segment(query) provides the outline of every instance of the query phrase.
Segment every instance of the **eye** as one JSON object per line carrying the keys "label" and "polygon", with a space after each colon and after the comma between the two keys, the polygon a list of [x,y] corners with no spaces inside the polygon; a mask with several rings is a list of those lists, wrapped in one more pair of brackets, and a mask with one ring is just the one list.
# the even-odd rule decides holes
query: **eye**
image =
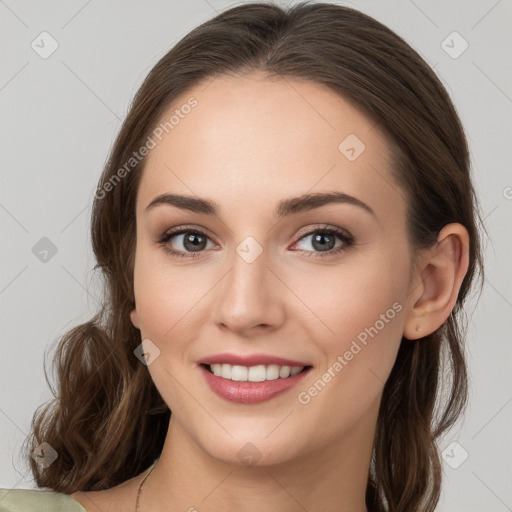
{"label": "eye", "polygon": [[[209,241],[209,237],[203,232],[196,229],[183,227],[164,233],[158,242],[169,253],[175,256],[182,257],[197,257],[203,250],[212,247],[207,247],[207,242]],[[174,241],[174,244],[183,247],[183,249],[179,248],[177,250],[169,246],[169,241]]]}
{"label": "eye", "polygon": [[[308,256],[315,257],[331,256],[345,250],[354,243],[354,237],[344,230],[338,227],[316,226],[305,233],[303,232],[298,235],[300,238],[294,245],[300,244],[309,237],[313,237],[309,243],[304,243],[305,247],[300,248],[302,252],[306,252]],[[158,241],[158,244],[163,246],[165,251],[173,256],[182,257],[197,257],[206,249],[208,249],[208,240],[215,246],[206,233],[195,228],[181,227],[168,231],[163,234]],[[183,247],[176,249],[169,242],[174,242],[174,244]],[[340,243],[336,246],[337,239]]]}
{"label": "eye", "polygon": [[[312,231],[311,229],[305,234],[299,235],[300,239],[295,245],[304,241],[311,237],[310,241],[303,244],[302,250],[309,252],[308,256],[315,257],[320,257],[331,256],[345,250],[354,243],[354,237],[344,230],[336,227],[316,226]],[[336,246],[337,238],[341,243]]]}

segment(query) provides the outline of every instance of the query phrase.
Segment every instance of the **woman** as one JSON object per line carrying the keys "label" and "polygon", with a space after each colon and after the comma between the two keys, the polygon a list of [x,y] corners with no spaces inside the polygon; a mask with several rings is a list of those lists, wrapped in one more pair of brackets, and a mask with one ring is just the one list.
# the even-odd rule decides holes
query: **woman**
{"label": "woman", "polygon": [[60,381],[58,400],[36,413],[27,452],[37,484],[53,490],[43,496],[35,491],[3,490],[0,510],[34,510],[46,499],[55,510],[103,511],[240,510],[434,511],[442,482],[437,440],[461,415],[468,395],[460,315],[466,297],[482,267],[476,198],[470,178],[468,148],[461,123],[444,87],[420,56],[396,34],[370,17],[352,9],[329,4],[299,4],[287,9],[255,2],[229,9],[189,33],[153,68],[136,95],[96,190],[91,229],[93,248],[105,282],[104,308],[90,321],[73,329],[62,339],[56,358]]}

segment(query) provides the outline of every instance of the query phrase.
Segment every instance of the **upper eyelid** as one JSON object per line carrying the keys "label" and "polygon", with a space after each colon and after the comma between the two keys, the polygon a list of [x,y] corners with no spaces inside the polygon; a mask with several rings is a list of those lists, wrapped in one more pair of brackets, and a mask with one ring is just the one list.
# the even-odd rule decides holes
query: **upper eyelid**
{"label": "upper eyelid", "polygon": [[167,235],[172,236],[177,236],[189,232],[195,232],[206,235],[209,239],[213,241],[213,237],[214,238],[206,228],[200,227],[190,226],[185,225],[181,226],[165,230],[161,236],[164,237]]}
{"label": "upper eyelid", "polygon": [[297,241],[301,239],[304,236],[308,236],[318,231],[334,231],[336,232],[341,231],[343,235],[347,236],[352,238],[352,236],[347,229],[329,224],[317,224],[300,230],[297,235]]}

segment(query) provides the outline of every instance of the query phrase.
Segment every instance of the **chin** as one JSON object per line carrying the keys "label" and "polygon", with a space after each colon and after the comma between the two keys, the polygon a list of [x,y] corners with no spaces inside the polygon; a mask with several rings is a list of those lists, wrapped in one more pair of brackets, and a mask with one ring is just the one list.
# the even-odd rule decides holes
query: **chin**
{"label": "chin", "polygon": [[242,436],[234,435],[234,438],[224,439],[221,441],[217,439],[203,447],[210,455],[213,458],[220,462],[238,467],[269,466],[284,463],[289,461],[298,456],[297,449],[296,440],[287,447],[280,442],[272,441],[265,439],[266,434],[261,436],[247,435],[249,436]]}

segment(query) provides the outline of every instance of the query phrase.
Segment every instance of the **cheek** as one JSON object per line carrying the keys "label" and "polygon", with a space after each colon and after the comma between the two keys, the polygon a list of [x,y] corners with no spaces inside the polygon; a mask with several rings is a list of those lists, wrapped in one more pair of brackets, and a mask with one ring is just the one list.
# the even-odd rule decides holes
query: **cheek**
{"label": "cheek", "polygon": [[317,291],[308,297],[312,310],[316,307],[322,322],[315,322],[316,327],[310,329],[309,335],[323,356],[315,378],[298,391],[297,399],[307,413],[307,422],[311,422],[308,428],[314,429],[318,418],[323,418],[328,409],[332,428],[331,434],[336,435],[341,430],[347,429],[367,413],[375,412],[384,386],[394,364],[402,337],[404,308],[393,284],[393,280],[399,277],[392,272],[382,272],[375,267],[367,267],[367,271],[351,276],[342,272],[323,282],[324,295]]}
{"label": "cheek", "polygon": [[153,257],[146,260],[139,258],[135,270],[135,297],[142,341],[149,338],[158,348],[159,354],[148,367],[151,378],[162,397],[174,413],[189,410],[190,405],[187,401],[188,395],[183,392],[183,386],[190,377],[190,362],[187,358],[189,348],[198,335],[197,331],[202,322],[197,316],[202,298],[208,290],[208,283],[200,279],[191,279],[190,273],[168,268],[162,265],[163,259],[158,262]]}
{"label": "cheek", "polygon": [[[335,340],[347,340],[355,337],[366,328],[375,324],[382,315],[393,320],[397,318],[397,309],[403,309],[404,292],[407,288],[405,260],[395,262],[397,255],[390,254],[387,258],[383,251],[376,251],[364,258],[355,258],[339,265],[323,269],[314,273],[303,273],[299,279],[289,276],[289,283],[293,278],[293,288],[299,297],[303,297],[318,326],[323,328],[324,337],[330,345]],[[400,303],[402,307],[392,308],[394,303]]]}
{"label": "cheek", "polygon": [[[325,356],[324,365],[337,375],[344,374],[346,378],[341,379],[345,390],[359,388],[359,395],[373,381],[375,385],[374,393],[381,389],[391,370],[402,338],[405,307],[404,300],[407,287],[407,252],[387,254],[382,249],[364,259],[348,261],[346,265],[332,268],[328,274],[303,279],[296,284],[302,288],[298,293],[307,298],[307,303],[314,315],[311,322],[307,322],[310,338],[316,340],[316,345]],[[337,360],[340,364],[333,367]]]}
{"label": "cheek", "polygon": [[156,258],[154,252],[145,260],[141,257],[136,264],[135,275],[135,297],[141,335],[141,339],[150,339],[159,349],[159,357],[148,368],[152,379],[167,403],[175,405],[182,399],[179,383],[188,382],[194,359],[193,352],[197,341],[204,337],[201,332],[207,324],[211,310],[211,300],[212,290],[219,279],[209,269],[186,265],[180,267],[175,263],[171,266],[163,255]]}
{"label": "cheek", "polygon": [[153,272],[142,271],[136,286],[136,299],[137,309],[142,335],[163,342],[172,339],[174,344],[183,338],[179,333],[188,332],[189,336],[194,324],[193,319],[197,306],[208,290],[207,283],[197,280],[191,281],[190,275],[177,272],[164,272],[153,267]]}
{"label": "cheek", "polygon": [[150,246],[150,242],[141,234],[139,240],[140,244],[137,249],[134,272],[134,284],[136,308],[142,336],[162,341],[169,337],[175,338],[174,331],[183,322],[188,323],[188,311],[192,312],[193,305],[198,302],[207,290],[207,282],[201,287],[201,280],[195,279],[191,282],[190,273],[171,264],[163,249]]}

